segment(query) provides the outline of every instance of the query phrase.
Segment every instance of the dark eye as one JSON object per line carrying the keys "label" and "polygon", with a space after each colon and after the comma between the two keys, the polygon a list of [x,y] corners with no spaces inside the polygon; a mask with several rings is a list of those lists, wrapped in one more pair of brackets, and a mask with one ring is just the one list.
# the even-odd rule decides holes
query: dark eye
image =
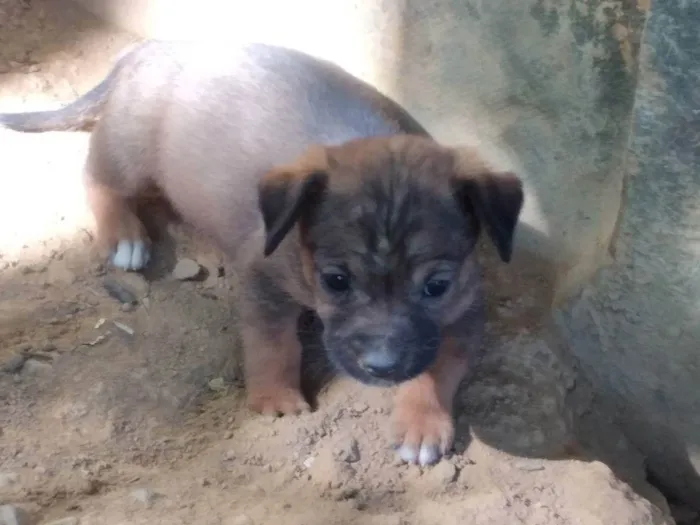
{"label": "dark eye", "polygon": [[325,286],[330,292],[341,293],[348,291],[350,287],[350,279],[347,274],[340,272],[331,272],[322,274],[322,279]]}
{"label": "dark eye", "polygon": [[423,293],[424,297],[431,298],[436,298],[440,297],[446,293],[450,285],[450,281],[446,279],[442,278],[430,278],[424,283]]}

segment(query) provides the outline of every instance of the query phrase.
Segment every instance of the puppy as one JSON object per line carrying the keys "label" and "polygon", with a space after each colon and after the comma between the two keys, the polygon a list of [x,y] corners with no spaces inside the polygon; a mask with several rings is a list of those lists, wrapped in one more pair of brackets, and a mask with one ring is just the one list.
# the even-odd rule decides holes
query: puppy
{"label": "puppy", "polygon": [[92,128],[84,179],[100,242],[116,267],[137,272],[149,264],[150,242],[133,204],[144,194],[160,194],[187,221],[211,237],[227,253],[236,272],[248,401],[253,410],[267,414],[296,414],[310,408],[300,392],[301,346],[296,333],[297,321],[304,308],[312,308],[322,321],[324,346],[336,368],[366,384],[397,387],[394,412],[395,439],[400,456],[409,463],[432,464],[453,445],[452,403],[461,380],[480,361],[485,302],[474,248],[480,230],[485,228],[504,262],[510,261],[513,237],[523,201],[521,183],[514,174],[493,171],[472,151],[454,150],[437,144],[399,105],[335,65],[289,49],[259,44],[235,47],[222,54],[218,45],[149,41],[124,52],[106,78],[85,96],[57,111],[0,115],[0,124],[24,132]]}

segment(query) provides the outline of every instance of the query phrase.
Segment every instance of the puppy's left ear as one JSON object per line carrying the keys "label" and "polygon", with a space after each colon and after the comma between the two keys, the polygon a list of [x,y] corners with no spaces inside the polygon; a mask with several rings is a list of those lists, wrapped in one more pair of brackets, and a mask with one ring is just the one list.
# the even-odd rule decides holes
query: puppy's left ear
{"label": "puppy's left ear", "polygon": [[295,224],[305,213],[309,213],[320,200],[327,186],[328,177],[326,157],[323,148],[317,147],[311,149],[293,165],[273,169],[264,175],[258,186],[258,202],[264,223],[266,236],[264,250],[265,258],[273,253]]}
{"label": "puppy's left ear", "polygon": [[458,168],[452,181],[453,191],[458,202],[464,213],[475,215],[480,224],[484,226],[489,236],[496,247],[500,257],[505,262],[510,262],[512,255],[513,237],[524,199],[521,179],[511,172],[494,172],[483,166],[479,169],[473,169]]}

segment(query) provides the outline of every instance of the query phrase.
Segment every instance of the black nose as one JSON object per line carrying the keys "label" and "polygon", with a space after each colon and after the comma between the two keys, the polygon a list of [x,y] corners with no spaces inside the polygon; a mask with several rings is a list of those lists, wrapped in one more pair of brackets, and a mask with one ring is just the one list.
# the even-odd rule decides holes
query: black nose
{"label": "black nose", "polygon": [[360,367],[371,375],[378,378],[385,378],[395,373],[398,368],[399,364],[398,356],[392,354],[384,351],[370,351],[364,353],[359,359],[359,363]]}

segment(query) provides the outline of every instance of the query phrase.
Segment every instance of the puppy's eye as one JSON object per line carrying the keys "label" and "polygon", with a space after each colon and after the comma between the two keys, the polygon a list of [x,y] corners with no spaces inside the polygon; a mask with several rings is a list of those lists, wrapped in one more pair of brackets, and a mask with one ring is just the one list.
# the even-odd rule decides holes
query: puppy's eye
{"label": "puppy's eye", "polygon": [[451,283],[448,279],[443,278],[439,277],[431,277],[426,280],[422,292],[424,297],[429,298],[438,298],[444,295],[447,291]]}
{"label": "puppy's eye", "polygon": [[327,290],[336,293],[340,293],[347,292],[350,288],[350,279],[347,274],[340,272],[331,272],[322,274],[322,280]]}

